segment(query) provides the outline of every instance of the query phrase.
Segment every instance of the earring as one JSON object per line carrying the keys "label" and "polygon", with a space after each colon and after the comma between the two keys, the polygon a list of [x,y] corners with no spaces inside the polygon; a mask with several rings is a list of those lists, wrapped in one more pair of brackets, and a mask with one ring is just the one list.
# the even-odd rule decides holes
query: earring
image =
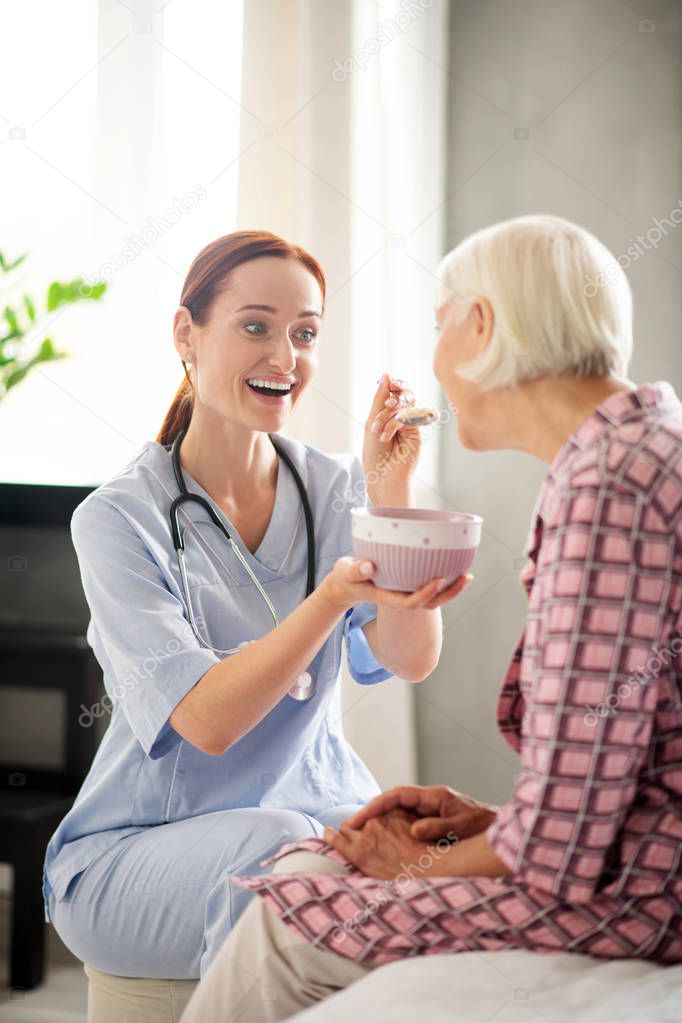
{"label": "earring", "polygon": [[191,351],[186,354],[185,358],[185,362],[192,362],[193,360],[193,354]]}

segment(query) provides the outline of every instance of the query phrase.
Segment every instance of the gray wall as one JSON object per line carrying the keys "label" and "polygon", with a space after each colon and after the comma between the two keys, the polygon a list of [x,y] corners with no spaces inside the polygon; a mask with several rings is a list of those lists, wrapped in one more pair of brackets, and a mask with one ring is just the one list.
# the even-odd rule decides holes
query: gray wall
{"label": "gray wall", "polygon": [[[682,123],[682,2],[638,0],[633,5],[614,0],[452,0],[450,42],[447,244],[449,249],[471,231],[495,221],[530,212],[552,212],[585,225],[619,256],[639,233],[653,243],[654,218],[666,218],[682,199],[680,127]],[[487,529],[475,565],[476,580],[465,596],[447,608],[444,652],[439,668],[422,687],[415,687],[420,782],[445,782],[484,798],[501,801],[509,797],[518,761],[495,731],[495,703],[501,680],[522,626],[525,600],[518,578],[518,559],[525,544],[533,503],[547,467],[527,456],[510,452],[472,453],[460,448],[454,429],[443,439],[441,491],[451,505],[484,515]],[[682,347],[680,339],[682,296],[682,226],[663,226],[667,234],[627,270],[635,298],[635,353],[630,376],[639,382],[668,378],[682,398]]]}

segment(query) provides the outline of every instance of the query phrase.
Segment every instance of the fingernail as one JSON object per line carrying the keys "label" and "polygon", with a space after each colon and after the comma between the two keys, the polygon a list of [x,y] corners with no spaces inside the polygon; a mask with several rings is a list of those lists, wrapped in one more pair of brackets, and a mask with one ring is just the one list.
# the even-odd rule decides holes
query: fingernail
{"label": "fingernail", "polygon": [[446,589],[448,584],[447,585],[447,580],[443,578],[439,582],[437,586],[436,592],[439,593]]}
{"label": "fingernail", "polygon": [[371,428],[371,432],[375,434],[379,432],[382,428],[382,424],[379,420],[375,420]]}
{"label": "fingernail", "polygon": [[371,575],[374,570],[374,566],[372,562],[368,561],[365,561],[360,564],[360,573],[363,575]]}
{"label": "fingernail", "polygon": [[381,442],[385,442],[389,440],[389,435],[387,431],[383,431],[380,436],[379,438]]}
{"label": "fingernail", "polygon": [[399,404],[399,403],[398,399],[394,397],[391,397],[386,400],[385,405],[391,407],[393,407]]}

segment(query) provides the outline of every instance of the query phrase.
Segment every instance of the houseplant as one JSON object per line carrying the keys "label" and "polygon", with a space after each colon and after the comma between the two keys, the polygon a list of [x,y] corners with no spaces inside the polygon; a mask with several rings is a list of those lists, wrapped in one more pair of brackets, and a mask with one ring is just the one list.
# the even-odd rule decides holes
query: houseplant
{"label": "houseplant", "polygon": [[[85,300],[99,300],[107,289],[107,282],[88,283],[82,275],[67,282],[53,280],[49,285],[43,303],[38,304],[27,294],[13,284],[14,272],[27,258],[27,253],[10,262],[0,250],[0,279],[4,308],[0,315],[0,402],[11,389],[21,382],[36,365],[69,357],[69,352],[57,350],[48,331],[54,319],[48,320],[50,314],[63,307]],[[13,295],[11,302],[4,301],[4,297],[8,292]]]}

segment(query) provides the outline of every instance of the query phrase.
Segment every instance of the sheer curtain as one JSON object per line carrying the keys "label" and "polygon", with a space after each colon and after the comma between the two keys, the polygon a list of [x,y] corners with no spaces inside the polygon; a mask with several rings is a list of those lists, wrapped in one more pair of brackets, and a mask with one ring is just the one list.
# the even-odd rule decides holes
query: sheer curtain
{"label": "sheer curtain", "polygon": [[0,278],[5,303],[25,291],[42,299],[50,279],[103,278],[111,284],[102,301],[58,309],[49,319],[55,345],[70,352],[70,358],[36,367],[0,404],[0,424],[5,440],[0,449],[0,479],[13,483],[98,484],[124,466],[143,441],[154,438],[183,374],[172,340],[172,317],[190,261],[205,243],[235,227],[240,116],[242,0],[217,5],[209,0],[98,0],[70,0],[67,7],[28,0],[0,8],[0,33],[8,43],[0,71],[1,249],[9,259],[27,250],[30,255],[11,280]]}
{"label": "sheer curtain", "polygon": [[[328,299],[317,380],[294,417],[289,433],[326,451],[361,451],[363,428],[378,375],[384,370],[410,381],[421,401],[442,403],[431,373],[436,264],[442,252],[444,198],[446,3],[432,0],[371,3],[367,0],[259,0],[245,3],[238,227],[266,227],[309,248],[322,263],[328,276]],[[360,688],[344,678],[344,729],[384,786],[415,779],[415,754],[410,684],[395,680],[379,687]],[[418,476],[420,503],[438,506],[437,429],[426,440]]]}
{"label": "sheer curtain", "polygon": [[[144,441],[154,437],[182,375],[171,337],[172,317],[190,260],[206,242],[237,227],[268,228],[311,249],[327,270],[329,289],[319,377],[291,425],[291,433],[329,452],[361,451],[363,425],[378,375],[385,370],[410,380],[421,401],[439,401],[431,377],[434,267],[441,253],[443,192],[445,0],[234,0],[219,4],[206,0],[71,0],[66,21],[63,7],[27,0],[0,10],[0,32],[11,41],[0,69],[0,167],[3,176],[1,249],[10,257],[31,252],[11,287],[40,296],[51,278],[106,278],[111,286],[102,301],[59,310],[52,316],[51,336],[72,357],[36,368],[0,405],[0,427],[6,440],[0,449],[0,479],[11,482],[98,484],[122,468]],[[385,785],[414,774],[410,686],[399,682],[374,689],[346,686],[344,725]],[[426,442],[419,474],[421,503],[438,504],[436,433]]]}

